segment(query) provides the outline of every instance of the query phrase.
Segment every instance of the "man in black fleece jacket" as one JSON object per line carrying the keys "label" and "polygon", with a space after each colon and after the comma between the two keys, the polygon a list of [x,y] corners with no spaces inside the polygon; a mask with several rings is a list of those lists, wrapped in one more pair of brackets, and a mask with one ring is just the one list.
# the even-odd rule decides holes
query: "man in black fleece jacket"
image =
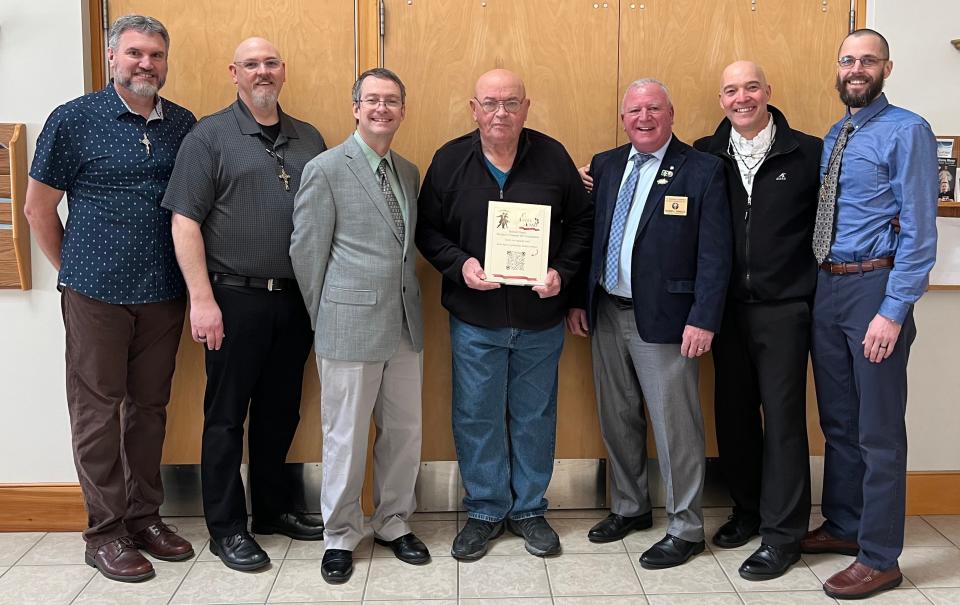
{"label": "man in black fleece jacket", "polygon": [[736,548],[760,533],[761,546],[740,566],[740,575],[749,580],[765,580],[780,576],[800,558],[799,542],[807,530],[810,507],[810,482],[805,410],[807,362],[810,343],[811,305],[816,282],[816,264],[811,247],[817,204],[822,140],[792,129],[781,112],[768,103],[772,91],[761,68],[750,61],[737,61],[723,70],[719,98],[726,115],[713,135],[696,141],[694,148],[716,154],[725,164],[735,243],[734,262],[722,326],[714,344],[716,429],[721,463],[734,503],[733,516],[714,534],[713,543],[723,548]]}

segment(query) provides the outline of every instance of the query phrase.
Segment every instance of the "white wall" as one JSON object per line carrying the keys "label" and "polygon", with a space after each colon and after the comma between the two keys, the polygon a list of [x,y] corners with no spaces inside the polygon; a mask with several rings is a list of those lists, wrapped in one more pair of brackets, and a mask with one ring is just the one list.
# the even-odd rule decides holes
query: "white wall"
{"label": "white wall", "polygon": [[[960,37],[960,3],[956,0],[870,0],[867,11],[867,26],[881,32],[890,44],[894,67],[885,87],[890,102],[916,112],[927,119],[936,134],[960,136],[960,53],[949,41]],[[911,352],[907,419],[909,438],[908,467],[912,470],[960,470],[960,324],[960,291],[931,291],[921,299],[915,309],[918,337]],[[941,238],[940,257],[946,257],[945,246],[960,246],[960,241],[947,242]]]}
{"label": "white wall", "polygon": [[[0,291],[0,483],[75,482],[64,390],[63,332],[54,272],[35,245],[33,249],[33,291]],[[0,4],[0,122],[26,122],[32,157],[34,140],[49,113],[56,105],[84,93],[83,3],[72,0],[3,0]],[[955,0],[928,0],[918,3],[895,0],[872,0],[868,8],[868,25],[881,31],[890,40],[895,67],[887,88],[891,101],[924,115],[938,132],[960,135],[960,53],[949,46],[949,40],[960,35],[960,3]],[[909,469],[914,470],[960,470],[960,352],[960,292],[929,292],[915,308],[919,333],[911,359],[908,422],[910,437]]]}
{"label": "white wall", "polygon": [[[0,290],[0,483],[37,482],[76,482],[76,475],[72,460],[69,428],[65,400],[63,330],[54,271],[34,243],[32,251],[34,289],[30,291]],[[1,0],[0,5],[0,122],[21,122],[26,124],[31,159],[36,138],[51,109],[67,100],[84,94],[84,59],[82,2],[75,0]]]}

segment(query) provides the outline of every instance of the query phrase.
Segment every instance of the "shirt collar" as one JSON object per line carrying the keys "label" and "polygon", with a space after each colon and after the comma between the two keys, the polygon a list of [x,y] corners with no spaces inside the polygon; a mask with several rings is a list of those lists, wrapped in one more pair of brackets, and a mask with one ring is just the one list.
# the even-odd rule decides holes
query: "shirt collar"
{"label": "shirt collar", "polygon": [[[654,157],[658,164],[662,161],[666,153],[666,151],[673,139],[672,133],[671,136],[664,145],[655,151],[648,154]],[[634,156],[640,153],[636,148],[631,145],[629,154],[628,155],[628,164]]]}
{"label": "shirt collar", "polygon": [[[120,102],[121,106],[116,107],[116,117],[129,112],[138,115],[134,110],[132,110],[126,101],[116,90],[114,80],[111,79],[107,87],[114,97]],[[162,98],[156,95],[154,107],[147,118],[147,122],[157,119],[164,120]]]}
{"label": "shirt collar", "polygon": [[749,152],[758,149],[762,150],[768,148],[774,136],[774,131],[775,127],[772,113],[770,113],[768,123],[754,138],[749,140],[744,137],[733,128],[730,129],[730,139],[738,149]]}
{"label": "shirt collar", "polygon": [[395,169],[393,163],[391,150],[388,150],[385,156],[381,156],[364,141],[356,129],[352,135],[361,149],[372,170],[376,173],[382,160],[386,159],[389,167],[395,174]]}
{"label": "shirt collar", "polygon": [[845,119],[851,119],[856,129],[858,129],[864,125],[870,120],[875,117],[887,107],[889,103],[884,93],[882,93],[865,107],[861,108],[856,114],[851,114],[849,106],[847,109],[847,114]]}
{"label": "shirt collar", "polygon": [[[261,126],[256,120],[248,108],[238,95],[231,108],[237,120],[241,133],[245,135],[259,135],[262,131]],[[299,138],[295,127],[290,119],[283,111],[278,102],[277,108],[280,126],[280,134],[277,138],[278,145],[282,138],[291,139]]]}

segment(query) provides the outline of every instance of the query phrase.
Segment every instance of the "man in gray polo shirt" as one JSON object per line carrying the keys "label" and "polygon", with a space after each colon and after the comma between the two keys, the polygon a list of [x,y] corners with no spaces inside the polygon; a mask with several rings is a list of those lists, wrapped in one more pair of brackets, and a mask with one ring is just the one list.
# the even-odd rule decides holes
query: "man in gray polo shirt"
{"label": "man in gray polo shirt", "polygon": [[295,511],[284,479],[283,465],[298,424],[303,369],[312,341],[311,323],[295,279],[289,253],[293,204],[304,165],[327,147],[315,127],[284,114],[276,102],[285,79],[285,65],[274,45],[262,38],[249,38],[239,45],[229,69],[238,90],[238,99],[231,106],[202,120],[184,139],[162,206],[173,211],[173,236],[176,255],[189,290],[192,339],[205,345],[207,383],[205,396],[201,470],[204,511],[211,538],[210,548],[228,567],[246,572],[267,565],[270,559],[247,531],[247,514],[240,468],[243,451],[243,426],[249,409],[249,470],[254,534],[280,533],[296,539],[322,539],[323,523]]}

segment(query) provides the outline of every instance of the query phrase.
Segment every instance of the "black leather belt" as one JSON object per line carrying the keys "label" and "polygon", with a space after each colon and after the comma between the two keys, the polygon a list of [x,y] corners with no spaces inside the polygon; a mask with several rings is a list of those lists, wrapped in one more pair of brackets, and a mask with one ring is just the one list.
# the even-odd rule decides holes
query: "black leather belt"
{"label": "black leather belt", "polygon": [[263,289],[270,291],[279,291],[298,288],[295,280],[287,278],[262,278],[242,276],[230,274],[210,272],[211,283],[216,284],[230,286],[236,286]]}
{"label": "black leather belt", "polygon": [[601,291],[607,295],[618,309],[624,310],[625,309],[632,309],[633,306],[631,298],[627,298],[612,294],[601,288]]}

